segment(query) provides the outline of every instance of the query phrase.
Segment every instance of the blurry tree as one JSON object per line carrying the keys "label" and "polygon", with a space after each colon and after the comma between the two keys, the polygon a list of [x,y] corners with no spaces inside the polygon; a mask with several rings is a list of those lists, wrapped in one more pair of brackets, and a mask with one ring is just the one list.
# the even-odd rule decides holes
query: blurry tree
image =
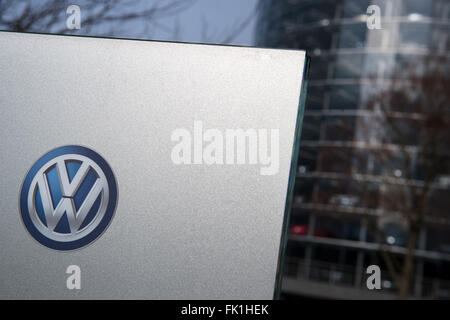
{"label": "blurry tree", "polygon": [[[98,36],[141,37],[150,38],[155,30],[163,31],[167,35],[165,39],[181,40],[183,30],[176,18],[177,15],[191,6],[196,0],[168,0],[164,1],[158,0],[153,1],[141,0],[79,0],[75,3],[59,0],[0,0],[0,30],[5,30],[21,32],[36,32],[62,34],[78,34]],[[247,16],[233,21],[230,27],[218,28],[210,25],[207,18],[203,15],[201,33],[201,41],[213,43],[230,44],[250,25],[256,15],[254,9]],[[81,10],[81,30],[69,30],[66,26],[66,8],[72,4],[77,4]],[[167,17],[175,17],[173,25],[167,23]]]}
{"label": "blurry tree", "polygon": [[418,58],[400,65],[388,76],[389,80],[373,86],[376,91],[367,103],[367,107],[373,114],[363,126],[362,132],[368,144],[377,146],[374,153],[375,163],[384,170],[384,189],[380,190],[378,205],[387,212],[399,212],[406,223],[408,234],[405,257],[399,261],[397,256],[390,253],[389,247],[384,244],[383,257],[397,287],[399,300],[407,298],[414,267],[414,252],[417,247],[421,231],[427,221],[431,219],[448,218],[448,208],[441,208],[433,199],[434,193],[449,189],[441,183],[450,173],[450,74],[448,56],[436,55],[429,55],[424,58]]}
{"label": "blurry tree", "polygon": [[[155,29],[161,29],[169,33],[173,33],[174,29],[161,23],[160,19],[173,16],[188,8],[194,0],[143,1],[119,0],[100,0],[96,1],[80,0],[76,4],[80,6],[81,14],[82,34],[86,35],[107,36],[113,36],[117,34],[123,34],[123,30],[127,28],[139,29],[141,30],[133,30],[133,34],[147,34]],[[21,32],[37,32],[63,34],[69,34],[78,32],[66,28],[66,9],[71,3],[59,0],[44,0],[40,1],[26,0],[0,0],[0,29]],[[129,23],[139,21],[140,23]]]}

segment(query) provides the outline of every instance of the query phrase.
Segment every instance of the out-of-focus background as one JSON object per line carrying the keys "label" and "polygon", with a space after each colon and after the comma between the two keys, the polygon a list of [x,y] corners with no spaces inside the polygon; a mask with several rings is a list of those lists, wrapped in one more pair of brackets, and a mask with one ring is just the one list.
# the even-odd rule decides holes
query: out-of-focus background
{"label": "out-of-focus background", "polygon": [[[184,0],[148,1],[116,0],[102,1],[0,0],[0,30],[52,33],[246,45],[275,48],[306,49],[312,60],[298,166],[294,202],[292,208],[281,298],[374,299],[450,299],[450,0]],[[374,284],[373,271],[367,274],[367,268],[373,265],[380,267],[380,289],[369,290],[367,283]],[[77,5],[80,10],[79,29],[74,16],[77,10],[70,5]]]}

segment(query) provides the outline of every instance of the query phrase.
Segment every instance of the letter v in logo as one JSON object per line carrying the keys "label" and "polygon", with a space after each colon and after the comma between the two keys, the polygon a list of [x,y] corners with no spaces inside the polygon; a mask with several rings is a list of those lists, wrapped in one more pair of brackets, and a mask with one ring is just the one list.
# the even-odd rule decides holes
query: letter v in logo
{"label": "letter v in logo", "polygon": [[81,146],[65,146],[50,151],[38,160],[29,171],[24,181],[21,192],[20,201],[22,219],[27,229],[36,240],[47,247],[58,250],[72,250],[88,245],[102,234],[109,224],[114,214],[117,201],[117,184],[111,168],[101,156],[92,150]]}

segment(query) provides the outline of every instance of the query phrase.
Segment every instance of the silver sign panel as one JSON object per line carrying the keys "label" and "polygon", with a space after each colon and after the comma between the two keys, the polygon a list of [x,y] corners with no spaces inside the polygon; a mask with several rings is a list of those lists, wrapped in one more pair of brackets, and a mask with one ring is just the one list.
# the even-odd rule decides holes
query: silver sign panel
{"label": "silver sign panel", "polygon": [[0,32],[0,299],[272,299],[277,288],[291,184],[303,110],[301,101],[304,97],[305,52],[240,47]]}

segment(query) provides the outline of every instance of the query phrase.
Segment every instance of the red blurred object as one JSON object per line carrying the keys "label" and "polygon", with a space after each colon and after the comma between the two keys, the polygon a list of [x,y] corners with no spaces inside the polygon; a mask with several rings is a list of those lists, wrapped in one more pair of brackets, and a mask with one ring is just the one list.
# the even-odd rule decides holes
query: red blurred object
{"label": "red blurred object", "polygon": [[[308,225],[303,225],[295,224],[290,226],[289,233],[292,235],[307,235],[308,233]],[[315,230],[313,235],[317,237],[333,237],[333,234],[324,230],[318,229],[319,230]]]}
{"label": "red blurred object", "polygon": [[308,226],[306,225],[292,225],[290,228],[290,234],[297,235],[305,235],[307,234]]}

